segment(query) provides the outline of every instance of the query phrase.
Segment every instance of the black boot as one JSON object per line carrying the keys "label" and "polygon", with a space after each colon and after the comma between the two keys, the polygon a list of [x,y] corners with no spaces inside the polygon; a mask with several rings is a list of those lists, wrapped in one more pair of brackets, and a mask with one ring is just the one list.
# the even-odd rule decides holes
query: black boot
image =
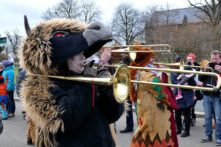
{"label": "black boot", "polygon": [[190,133],[185,131],[181,134],[181,137],[185,137],[190,136]]}
{"label": "black boot", "polygon": [[176,135],[181,134],[181,130],[177,130],[176,132],[178,134]]}

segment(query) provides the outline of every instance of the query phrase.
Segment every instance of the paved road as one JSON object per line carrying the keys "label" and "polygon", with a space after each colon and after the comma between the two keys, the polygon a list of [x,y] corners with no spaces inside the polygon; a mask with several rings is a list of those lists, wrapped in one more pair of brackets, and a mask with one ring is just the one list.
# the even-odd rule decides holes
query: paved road
{"label": "paved road", "polygon": [[[21,102],[16,102],[16,113],[15,117],[4,121],[4,129],[3,134],[0,135],[0,147],[28,147],[26,144],[26,122],[23,120],[21,112],[22,111]],[[199,142],[203,135],[204,130],[203,126],[203,122],[204,122],[202,118],[198,118],[196,126],[191,128],[191,136],[186,138],[179,138],[180,147],[214,147],[215,143],[214,142],[205,144],[203,144]],[[124,134],[119,133],[119,130],[124,128],[125,126],[125,115],[123,115],[117,123],[117,132],[119,144],[120,147],[128,147],[130,143],[130,141],[132,137],[132,133]]]}

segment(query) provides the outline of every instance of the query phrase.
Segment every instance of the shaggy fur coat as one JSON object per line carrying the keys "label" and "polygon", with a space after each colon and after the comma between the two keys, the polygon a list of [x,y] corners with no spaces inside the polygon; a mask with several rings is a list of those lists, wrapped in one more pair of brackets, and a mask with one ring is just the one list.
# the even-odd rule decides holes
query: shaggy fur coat
{"label": "shaggy fur coat", "polygon": [[[75,20],[57,19],[43,22],[31,30],[19,51],[20,64],[27,72],[27,76],[23,83],[22,81],[21,91],[20,91],[24,108],[35,127],[35,146],[40,147],[52,147],[57,146],[66,147],[70,146],[83,147],[111,147],[115,146],[110,131],[109,124],[117,120],[122,113],[122,106],[115,101],[113,97],[111,88],[100,87],[99,95],[95,94],[94,86],[90,84],[80,83],[72,81],[57,80],[46,77],[48,75],[59,75],[61,69],[59,66],[53,65],[51,60],[52,48],[49,41],[50,36],[52,32],[57,30],[61,31],[63,30],[71,32],[75,32],[84,31],[87,25]],[[95,104],[92,105],[93,96],[94,94]],[[37,76],[32,74],[47,75],[45,76]],[[69,76],[72,74],[68,74],[64,76]]]}

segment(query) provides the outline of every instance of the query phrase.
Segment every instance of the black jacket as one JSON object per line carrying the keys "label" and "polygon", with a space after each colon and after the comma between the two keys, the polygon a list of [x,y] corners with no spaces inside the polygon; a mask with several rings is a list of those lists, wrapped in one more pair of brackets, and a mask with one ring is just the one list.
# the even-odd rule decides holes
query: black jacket
{"label": "black jacket", "polygon": [[[217,81],[217,78],[213,76],[202,75],[198,75],[200,76],[198,77],[199,81],[203,82],[203,86],[208,87],[212,87],[208,85],[216,85]],[[204,95],[210,96],[213,97],[218,97],[220,96],[220,92],[218,91],[211,92],[207,91],[202,91]],[[213,63],[209,63],[209,67],[212,67],[214,70],[215,64]],[[218,71],[213,70],[216,72]],[[220,63],[219,65],[221,65]]]}
{"label": "black jacket", "polygon": [[56,139],[59,144],[58,146],[63,147],[114,147],[115,145],[110,132],[109,124],[118,120],[121,115],[123,111],[123,107],[114,100],[111,87],[105,87],[107,88],[98,87],[99,91],[94,93],[100,93],[95,96],[95,104],[92,108],[92,84],[81,83],[69,81],[59,80],[53,80],[53,83],[57,86],[51,89],[51,93],[55,96],[56,102],[60,108],[63,112],[61,117],[64,122],[64,132],[60,132],[56,134]]}

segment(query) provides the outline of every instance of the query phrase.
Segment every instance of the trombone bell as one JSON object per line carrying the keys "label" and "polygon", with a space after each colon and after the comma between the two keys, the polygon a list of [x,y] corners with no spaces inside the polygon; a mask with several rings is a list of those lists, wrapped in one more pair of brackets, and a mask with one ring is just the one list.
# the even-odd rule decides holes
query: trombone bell
{"label": "trombone bell", "polygon": [[117,102],[121,103],[125,101],[128,97],[129,93],[130,77],[129,71],[126,65],[121,65],[116,71],[113,78],[113,88],[114,96]]}

